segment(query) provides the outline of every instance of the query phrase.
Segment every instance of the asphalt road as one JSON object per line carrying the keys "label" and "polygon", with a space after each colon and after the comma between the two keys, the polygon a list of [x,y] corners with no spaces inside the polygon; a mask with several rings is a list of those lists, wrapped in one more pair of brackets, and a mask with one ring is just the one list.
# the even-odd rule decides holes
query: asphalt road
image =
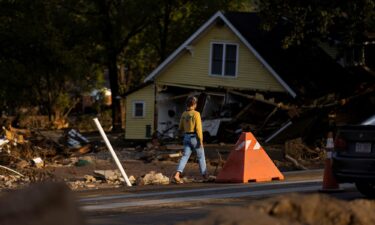
{"label": "asphalt road", "polygon": [[[90,225],[95,225],[104,224],[108,225],[127,224],[174,224],[178,222],[205,217],[210,211],[216,208],[226,206],[238,206],[247,204],[257,199],[268,198],[277,195],[295,192],[302,193],[316,193],[322,188],[322,170],[309,171],[284,173],[286,179],[283,181],[278,181],[266,183],[228,184],[205,183],[161,186],[154,186],[127,188],[108,191],[104,193],[100,191],[88,193],[81,193],[79,201],[81,208],[84,212]],[[342,192],[329,194],[337,198],[348,200],[362,198],[362,195],[357,192],[353,185],[349,184],[341,184]]]}

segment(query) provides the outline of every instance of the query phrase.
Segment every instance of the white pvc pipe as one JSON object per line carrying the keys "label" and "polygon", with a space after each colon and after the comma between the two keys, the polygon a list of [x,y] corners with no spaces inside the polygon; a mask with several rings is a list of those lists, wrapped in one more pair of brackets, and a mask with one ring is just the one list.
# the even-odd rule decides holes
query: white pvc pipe
{"label": "white pvc pipe", "polygon": [[128,186],[132,186],[132,185],[129,180],[127,175],[120,162],[107,137],[98,119],[99,118],[95,118],[93,119],[98,129],[104,140],[106,144],[108,149],[110,150],[111,154],[115,161],[123,177],[124,178],[127,185]]}

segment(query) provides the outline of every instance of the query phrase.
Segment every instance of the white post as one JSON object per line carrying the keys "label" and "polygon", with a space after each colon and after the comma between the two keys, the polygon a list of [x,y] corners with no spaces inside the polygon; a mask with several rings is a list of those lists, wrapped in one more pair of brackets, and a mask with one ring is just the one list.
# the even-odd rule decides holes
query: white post
{"label": "white post", "polygon": [[118,158],[109,141],[98,119],[99,118],[95,118],[93,119],[98,129],[104,140],[106,144],[108,149],[110,150],[111,154],[115,161],[122,175],[126,182],[127,186],[132,186],[121,164]]}

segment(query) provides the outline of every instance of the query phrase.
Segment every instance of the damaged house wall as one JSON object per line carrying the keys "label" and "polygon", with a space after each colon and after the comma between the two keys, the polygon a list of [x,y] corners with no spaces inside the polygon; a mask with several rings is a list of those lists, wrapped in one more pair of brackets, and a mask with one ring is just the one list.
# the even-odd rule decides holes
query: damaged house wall
{"label": "damaged house wall", "polygon": [[158,93],[156,99],[157,120],[157,125],[156,129],[158,134],[160,138],[174,138],[177,133],[177,127],[179,123],[179,115],[181,115],[181,111],[183,110],[184,100],[183,98],[173,98],[175,97],[173,93]]}
{"label": "damaged house wall", "polygon": [[[276,102],[274,97],[269,97],[260,93],[248,91],[248,92],[229,91],[228,89],[219,89],[195,90],[170,86],[166,86],[157,93],[157,98],[156,108],[158,116],[158,134],[160,139],[174,139],[178,133],[177,130],[179,119],[185,108],[185,97],[194,95],[199,98],[201,107],[196,108],[201,112],[203,129],[205,138],[205,142],[218,141],[226,141],[233,142],[242,131],[249,131],[256,132],[261,136],[273,129],[284,120],[289,118],[286,110],[275,111],[275,108],[280,108]],[[268,121],[271,116],[275,116],[277,118],[272,118],[271,122]]]}
{"label": "damaged house wall", "polygon": [[[157,101],[156,106],[155,129],[162,133],[170,125],[177,124],[184,107],[184,101],[188,95],[196,95],[199,99],[200,104],[198,108],[201,112],[203,121],[203,130],[215,139],[234,142],[238,134],[243,131],[252,131],[260,141],[276,141],[282,143],[289,139],[312,137],[316,135],[324,136],[330,123],[329,115],[346,111],[345,107],[353,107],[359,99],[370,99],[374,94],[375,85],[374,78],[364,71],[351,71],[341,66],[318,46],[300,46],[282,50],[280,43],[282,39],[283,29],[282,24],[270,32],[259,29],[260,19],[256,13],[223,13],[218,12],[212,17],[149,75],[144,81],[153,83],[159,88],[155,93]],[[234,73],[230,75],[224,72],[219,75],[212,75],[214,63],[217,70],[222,65],[221,71],[225,71],[227,61],[233,63]],[[231,58],[226,58],[225,52],[229,45],[236,54],[232,54]],[[370,113],[370,107],[364,110],[365,103],[359,111]],[[132,132],[133,127],[127,127],[127,132]],[[176,113],[171,117],[171,110]],[[352,119],[345,122],[351,122],[356,121]],[[164,102],[163,97],[169,99]],[[363,118],[364,114],[357,118]],[[215,47],[220,50],[214,51]]]}
{"label": "damaged house wall", "polygon": [[[153,82],[158,89],[155,93],[156,104],[155,109],[156,114],[154,123],[157,133],[163,133],[172,126],[178,124],[179,117],[184,109],[184,102],[187,96],[193,94],[198,96],[203,92],[207,94],[207,98],[202,108],[203,128],[212,136],[216,136],[218,131],[218,126],[221,122],[230,120],[230,115],[224,115],[229,113],[228,109],[229,105],[224,106],[224,102],[230,104],[227,90],[257,90],[261,92],[265,92],[278,93],[287,97],[287,90],[280,82],[262,63],[238,36],[227,24],[222,22],[222,13],[217,13],[182,45],[145,80],[145,82]],[[217,75],[211,75],[212,49],[214,44],[231,45],[236,46],[236,56],[235,60],[236,66],[235,76]],[[147,124],[139,118],[133,121],[132,112],[129,108],[135,99],[143,99],[141,91],[137,91],[127,97],[126,139],[141,139],[144,135],[143,127]],[[171,135],[175,132],[171,130]],[[150,76],[155,76],[151,79],[150,80]],[[213,93],[209,93],[212,89]]]}
{"label": "damaged house wall", "polygon": [[200,111],[203,123],[203,133],[207,132],[209,136],[216,136],[221,122],[222,120],[228,121],[229,117],[224,119],[225,115],[221,115],[223,107],[225,103],[225,93],[216,92],[218,93],[193,90],[169,86],[163,89],[159,94],[158,92],[156,97],[157,123],[158,125],[157,130],[158,138],[163,139],[172,139],[178,137],[178,127],[180,118],[185,109],[185,101],[188,96],[195,96],[199,98],[200,108],[196,110]]}

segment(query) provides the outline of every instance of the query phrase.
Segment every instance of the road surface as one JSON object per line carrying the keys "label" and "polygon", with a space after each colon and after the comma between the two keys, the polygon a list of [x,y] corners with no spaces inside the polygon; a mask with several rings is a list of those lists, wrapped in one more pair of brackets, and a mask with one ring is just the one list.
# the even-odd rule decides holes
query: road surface
{"label": "road surface", "polygon": [[[150,186],[126,188],[112,191],[87,193],[81,193],[79,201],[82,209],[87,217],[88,224],[92,225],[107,224],[105,225],[126,224],[174,224],[178,222],[205,217],[210,211],[216,208],[226,206],[241,206],[257,199],[268,198],[277,195],[289,193],[316,193],[322,188],[322,170],[314,170],[312,171],[294,172],[284,173],[286,179],[283,181],[277,181],[266,183],[228,184],[205,183],[162,186]],[[351,184],[341,184],[343,191],[338,193],[329,193],[333,196],[342,199],[354,199],[362,197]]]}

